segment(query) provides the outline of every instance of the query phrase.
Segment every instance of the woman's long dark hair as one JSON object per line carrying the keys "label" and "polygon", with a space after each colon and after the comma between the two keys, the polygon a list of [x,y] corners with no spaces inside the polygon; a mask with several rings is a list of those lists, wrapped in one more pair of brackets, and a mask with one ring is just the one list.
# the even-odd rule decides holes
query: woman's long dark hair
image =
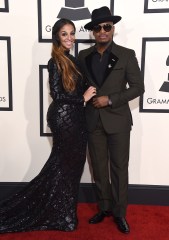
{"label": "woman's long dark hair", "polygon": [[76,30],[74,23],[71,20],[62,18],[55,23],[52,29],[52,39],[53,43],[52,50],[52,57],[55,61],[58,67],[58,71],[62,74],[62,80],[63,86],[66,91],[71,92],[74,90],[75,90],[76,85],[76,81],[77,77],[80,73],[77,69],[74,64],[65,54],[65,49],[61,46],[58,33],[59,33],[60,30],[64,25],[69,24],[73,26],[75,32]]}

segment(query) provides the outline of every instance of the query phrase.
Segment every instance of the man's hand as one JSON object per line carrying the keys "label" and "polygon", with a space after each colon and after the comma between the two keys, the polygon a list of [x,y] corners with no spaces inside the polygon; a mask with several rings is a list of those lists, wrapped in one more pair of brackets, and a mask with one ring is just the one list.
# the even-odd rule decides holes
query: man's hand
{"label": "man's hand", "polygon": [[102,96],[98,97],[94,97],[93,99],[93,103],[94,107],[99,108],[104,107],[109,105],[109,100],[108,96]]}

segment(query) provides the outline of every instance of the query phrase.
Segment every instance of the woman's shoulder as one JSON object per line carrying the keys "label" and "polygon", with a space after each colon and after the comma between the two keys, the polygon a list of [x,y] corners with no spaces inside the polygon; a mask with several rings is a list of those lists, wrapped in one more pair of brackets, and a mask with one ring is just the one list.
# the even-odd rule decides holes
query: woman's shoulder
{"label": "woman's shoulder", "polygon": [[54,69],[55,67],[56,69],[56,64],[53,58],[50,58],[47,65],[48,71],[50,71]]}

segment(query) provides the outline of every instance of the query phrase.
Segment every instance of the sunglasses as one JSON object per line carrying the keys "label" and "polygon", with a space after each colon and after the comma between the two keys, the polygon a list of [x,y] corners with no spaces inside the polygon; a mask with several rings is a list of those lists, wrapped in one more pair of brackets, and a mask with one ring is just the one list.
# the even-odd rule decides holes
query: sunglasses
{"label": "sunglasses", "polygon": [[105,32],[110,32],[113,26],[109,24],[106,24],[102,26],[101,25],[97,25],[93,27],[93,30],[95,33],[99,33],[101,30],[103,28]]}

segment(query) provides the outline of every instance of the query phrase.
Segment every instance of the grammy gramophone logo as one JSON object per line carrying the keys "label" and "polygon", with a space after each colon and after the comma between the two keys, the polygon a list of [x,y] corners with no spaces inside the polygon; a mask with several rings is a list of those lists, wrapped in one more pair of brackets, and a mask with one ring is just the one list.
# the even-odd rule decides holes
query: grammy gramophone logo
{"label": "grammy gramophone logo", "polygon": [[[169,92],[169,72],[168,75],[168,81],[164,81],[164,82],[159,90],[159,91],[168,92]],[[166,66],[169,66],[169,55],[166,61]]]}
{"label": "grammy gramophone logo", "polygon": [[91,16],[89,11],[87,7],[84,7],[84,0],[65,0],[65,7],[62,7],[57,17],[58,18],[65,18],[65,17],[72,20],[72,21],[76,21],[80,20],[89,19]]}

